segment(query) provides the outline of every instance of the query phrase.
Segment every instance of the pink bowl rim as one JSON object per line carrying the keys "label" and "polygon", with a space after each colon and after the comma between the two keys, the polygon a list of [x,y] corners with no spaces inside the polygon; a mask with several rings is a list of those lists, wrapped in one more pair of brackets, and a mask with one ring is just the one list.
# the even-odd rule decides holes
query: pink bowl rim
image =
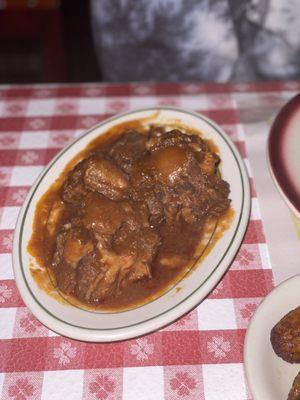
{"label": "pink bowl rim", "polygon": [[[290,175],[287,168],[288,160],[283,150],[283,145],[289,133],[288,125],[295,113],[300,110],[300,92],[288,102],[280,111],[273,122],[268,139],[268,157],[271,173],[282,195],[295,214],[300,217],[300,197],[297,191],[297,188]],[[299,127],[300,125],[300,119],[299,121]]]}

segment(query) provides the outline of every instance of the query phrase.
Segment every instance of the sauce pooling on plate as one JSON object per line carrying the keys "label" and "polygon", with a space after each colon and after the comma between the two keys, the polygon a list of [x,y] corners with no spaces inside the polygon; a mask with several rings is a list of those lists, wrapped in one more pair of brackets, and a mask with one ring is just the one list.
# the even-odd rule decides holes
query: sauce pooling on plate
{"label": "sauce pooling on plate", "polygon": [[218,167],[220,160],[212,144],[202,139],[199,135],[177,129],[168,130],[160,126],[144,127],[136,121],[115,128],[95,140],[71,161],[59,178],[42,197],[36,208],[32,235],[28,248],[42,269],[32,269],[32,273],[41,286],[46,286],[42,281],[47,276],[40,271],[47,272],[48,279],[68,301],[94,308],[116,310],[126,309],[150,301],[184,276],[192,267],[208,245],[212,245],[229,223],[230,215],[229,184],[220,178]]}

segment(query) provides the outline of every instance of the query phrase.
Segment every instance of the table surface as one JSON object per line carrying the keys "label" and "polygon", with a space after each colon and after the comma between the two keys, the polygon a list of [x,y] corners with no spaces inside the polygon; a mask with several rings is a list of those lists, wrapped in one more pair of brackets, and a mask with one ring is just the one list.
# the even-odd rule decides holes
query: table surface
{"label": "table surface", "polygon": [[[23,400],[28,399],[73,399],[197,399],[248,400],[252,398],[245,377],[243,365],[243,344],[248,322],[256,308],[273,286],[299,272],[300,248],[296,222],[275,188],[266,165],[266,143],[271,121],[283,104],[300,90],[300,82],[255,83],[226,85],[194,83],[170,84],[100,84],[25,86],[0,86],[0,385],[1,399]],[[43,168],[59,150],[87,129],[111,115],[132,109],[159,105],[168,105],[185,108],[202,113],[216,121],[234,141],[246,163],[251,183],[252,208],[249,226],[242,245],[227,273],[212,292],[198,307],[176,322],[159,331],[141,338],[112,344],[88,344],[61,337],[40,324],[25,306],[19,295],[14,282],[11,261],[12,238],[18,212],[30,187]]]}

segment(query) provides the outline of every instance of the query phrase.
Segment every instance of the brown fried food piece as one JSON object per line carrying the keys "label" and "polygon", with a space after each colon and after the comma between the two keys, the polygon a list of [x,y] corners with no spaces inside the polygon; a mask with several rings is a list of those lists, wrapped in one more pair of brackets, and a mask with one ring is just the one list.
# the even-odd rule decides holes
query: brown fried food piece
{"label": "brown fried food piece", "polygon": [[289,393],[288,398],[287,400],[300,400],[300,370],[299,372],[295,378],[291,389]]}
{"label": "brown fried food piece", "polygon": [[291,363],[295,363],[300,362],[300,306],[295,309],[291,311],[287,314],[272,328],[270,337],[273,348],[276,354],[284,360]]}

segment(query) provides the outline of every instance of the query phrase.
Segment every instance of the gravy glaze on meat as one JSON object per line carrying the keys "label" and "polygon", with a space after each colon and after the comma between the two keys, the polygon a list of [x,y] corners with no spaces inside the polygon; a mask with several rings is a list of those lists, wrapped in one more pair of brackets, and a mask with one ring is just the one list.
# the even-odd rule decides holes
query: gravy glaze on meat
{"label": "gravy glaze on meat", "polygon": [[32,269],[32,273],[41,286],[41,270],[46,271],[55,285],[64,296],[88,307],[113,310],[127,309],[133,306],[142,304],[156,297],[187,272],[198,258],[197,249],[206,232],[206,225],[214,226],[227,218],[230,212],[229,184],[220,178],[218,167],[220,160],[212,144],[203,140],[197,133],[182,129],[169,129],[159,126],[144,127],[139,121],[134,121],[113,128],[95,140],[71,161],[59,178],[42,197],[36,208],[32,236],[27,249],[43,269]]}

